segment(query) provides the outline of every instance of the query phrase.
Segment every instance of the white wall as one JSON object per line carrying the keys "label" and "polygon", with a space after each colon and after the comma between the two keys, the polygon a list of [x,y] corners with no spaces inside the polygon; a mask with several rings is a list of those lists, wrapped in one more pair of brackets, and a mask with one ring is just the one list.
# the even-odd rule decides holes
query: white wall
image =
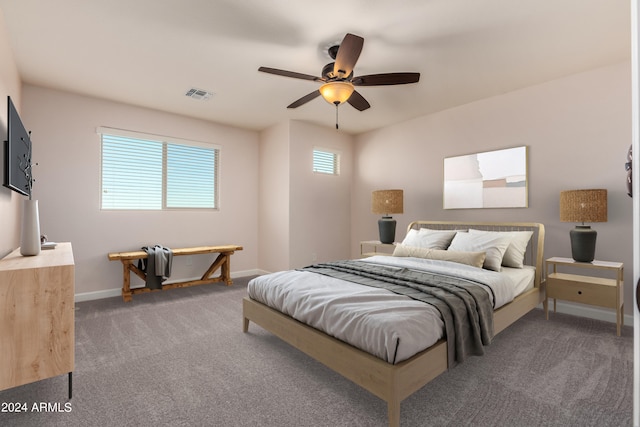
{"label": "white wall", "polygon": [[[23,89],[23,120],[32,133],[35,167],[34,198],[39,200],[41,229],[52,241],[72,241],[76,266],[76,294],[120,288],[122,284],[122,264],[107,260],[107,252],[135,250],[147,245],[160,244],[171,247],[229,244],[241,245],[245,248],[233,256],[231,262],[232,273],[242,271],[253,272],[257,265],[258,189],[258,133],[161,112],[43,88],[25,85]],[[100,176],[100,138],[96,131],[98,126],[104,126],[212,143],[220,145],[220,211],[202,210],[152,211],[135,212],[123,211],[102,211],[99,206]],[[175,257],[172,278],[188,278],[201,276],[210,261],[211,255],[193,256],[193,266],[186,266],[186,257]],[[142,283],[135,275],[131,282]]]}
{"label": "white wall", "polygon": [[[21,111],[21,82],[9,43],[3,14],[0,9],[0,141],[6,141],[7,119],[6,97],[10,95],[19,112]],[[20,213],[20,202],[24,197],[0,185],[0,257],[2,257],[19,245]],[[4,146],[0,150],[0,177],[4,177]]]}
{"label": "white wall", "polygon": [[[377,216],[370,212],[370,195],[374,189],[404,188],[404,214],[395,216],[398,222],[397,240],[401,240],[410,221],[418,219],[440,220],[533,221],[545,223],[546,228],[545,256],[570,256],[569,230],[576,224],[559,222],[559,192],[566,189],[604,188],[608,190],[609,221],[590,225],[598,231],[596,258],[604,260],[625,262],[625,313],[632,314],[632,200],[626,194],[624,165],[631,137],[630,63],[622,63],[575,75],[458,107],[358,136],[355,149],[351,252],[353,257],[358,254],[360,241],[377,238]],[[523,145],[529,146],[529,207],[521,209],[496,209],[442,210],[443,159],[447,157]]]}

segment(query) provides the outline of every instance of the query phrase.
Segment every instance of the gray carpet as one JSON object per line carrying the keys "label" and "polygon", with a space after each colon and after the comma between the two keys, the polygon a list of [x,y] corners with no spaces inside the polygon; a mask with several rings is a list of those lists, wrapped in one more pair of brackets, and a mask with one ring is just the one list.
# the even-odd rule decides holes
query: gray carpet
{"label": "gray carpet", "polygon": [[[239,278],[232,287],[215,284],[135,296],[130,304],[116,298],[78,303],[76,314],[76,369],[74,375],[74,393],[69,412],[32,412],[33,403],[57,404],[64,410],[67,399],[67,375],[0,392],[0,403],[27,403],[27,413],[0,412],[0,426],[386,426],[386,404],[253,324],[247,334],[242,334],[241,299],[246,293],[247,279]],[[495,338],[484,357],[474,357],[430,383],[401,403],[401,422],[403,426],[624,426],[632,425],[633,341],[632,327],[624,327],[623,337],[615,337],[615,324],[558,314],[545,321],[543,311],[534,310]]]}

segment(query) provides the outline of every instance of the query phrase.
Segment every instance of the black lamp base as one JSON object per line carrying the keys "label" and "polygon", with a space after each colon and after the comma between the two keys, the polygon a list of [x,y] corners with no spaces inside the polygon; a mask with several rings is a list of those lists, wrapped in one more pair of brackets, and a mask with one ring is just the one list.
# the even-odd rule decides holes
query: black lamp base
{"label": "black lamp base", "polygon": [[597,233],[596,231],[591,229],[590,226],[579,225],[570,231],[570,235],[572,255],[573,259],[578,262],[592,262],[595,257],[595,252]]}
{"label": "black lamp base", "polygon": [[386,216],[378,220],[379,232],[380,238],[380,242],[388,244],[395,242],[396,221],[391,217]]}

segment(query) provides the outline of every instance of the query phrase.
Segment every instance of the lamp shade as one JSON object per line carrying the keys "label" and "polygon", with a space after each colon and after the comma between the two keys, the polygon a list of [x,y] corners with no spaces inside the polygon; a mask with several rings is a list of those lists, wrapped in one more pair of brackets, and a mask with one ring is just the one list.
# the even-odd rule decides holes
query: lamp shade
{"label": "lamp shade", "polygon": [[560,198],[560,220],[563,222],[579,222],[584,223],[603,222],[607,221],[607,189],[587,189],[585,190],[575,190],[561,191]]}
{"label": "lamp shade", "polygon": [[336,81],[326,83],[319,88],[319,90],[324,99],[328,102],[335,105],[339,105],[345,102],[349,99],[352,94],[354,90],[354,86],[348,82]]}
{"label": "lamp shade", "polygon": [[372,192],[372,213],[379,214],[399,214],[403,213],[403,190],[396,190],[377,190]]}

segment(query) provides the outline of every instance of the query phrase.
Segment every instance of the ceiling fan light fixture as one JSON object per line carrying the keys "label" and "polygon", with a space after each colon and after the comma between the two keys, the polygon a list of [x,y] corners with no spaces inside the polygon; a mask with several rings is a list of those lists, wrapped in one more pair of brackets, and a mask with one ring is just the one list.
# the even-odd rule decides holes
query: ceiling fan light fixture
{"label": "ceiling fan light fixture", "polygon": [[354,86],[349,82],[339,81],[329,82],[322,85],[319,89],[322,96],[328,103],[336,105],[340,105],[348,100],[352,94],[354,90]]}

